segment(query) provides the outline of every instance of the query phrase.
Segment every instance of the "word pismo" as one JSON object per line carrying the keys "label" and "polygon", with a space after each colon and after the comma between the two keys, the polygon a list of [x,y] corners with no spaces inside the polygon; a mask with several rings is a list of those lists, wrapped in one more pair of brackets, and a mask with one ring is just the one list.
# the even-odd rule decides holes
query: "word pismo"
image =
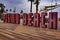
{"label": "word pismo", "polygon": [[[49,12],[49,18],[46,18],[46,17],[48,13],[41,12],[43,13],[39,14],[41,13],[33,13],[35,14],[31,13],[27,14],[28,13],[24,13],[23,16],[22,21],[23,19],[23,25],[27,25],[37,27],[48,28],[53,29],[57,29],[58,25],[58,12]],[[3,15],[3,21],[9,23],[20,24],[20,14],[7,14]],[[45,22],[48,21],[48,23]]]}

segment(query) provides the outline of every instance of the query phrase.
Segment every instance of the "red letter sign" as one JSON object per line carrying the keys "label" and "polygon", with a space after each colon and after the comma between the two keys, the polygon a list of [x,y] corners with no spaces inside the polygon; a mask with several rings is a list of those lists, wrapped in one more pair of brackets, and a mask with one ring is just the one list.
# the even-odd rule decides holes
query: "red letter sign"
{"label": "red letter sign", "polygon": [[33,25],[33,13],[29,13],[28,18],[28,25],[31,26]]}
{"label": "red letter sign", "polygon": [[41,27],[46,28],[47,28],[47,25],[45,23],[46,19],[45,16],[47,16],[47,13],[43,13],[45,12],[41,13]]}
{"label": "red letter sign", "polygon": [[8,14],[8,23],[12,22],[11,21],[11,14]]}
{"label": "red letter sign", "polygon": [[49,28],[53,29],[57,29],[57,23],[58,13],[56,12],[50,12],[49,15]]}
{"label": "red letter sign", "polygon": [[27,25],[28,23],[28,15],[29,14],[25,13],[23,15],[23,25]]}
{"label": "red letter sign", "polygon": [[20,14],[16,14],[16,24],[20,24]]}
{"label": "red letter sign", "polygon": [[34,16],[34,26],[36,27],[40,27],[40,14],[39,13],[35,13]]}
{"label": "red letter sign", "polygon": [[16,14],[11,14],[11,23],[14,23],[15,25],[16,21]]}

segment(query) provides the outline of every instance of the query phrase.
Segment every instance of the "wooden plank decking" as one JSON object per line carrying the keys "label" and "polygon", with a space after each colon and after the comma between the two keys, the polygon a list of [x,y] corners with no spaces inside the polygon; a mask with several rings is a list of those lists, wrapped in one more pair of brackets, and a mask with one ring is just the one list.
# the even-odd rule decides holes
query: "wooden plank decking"
{"label": "wooden plank decking", "polygon": [[51,29],[44,28],[40,28],[31,26],[27,26],[15,24],[4,23],[0,23],[0,40],[60,40],[60,31]]}

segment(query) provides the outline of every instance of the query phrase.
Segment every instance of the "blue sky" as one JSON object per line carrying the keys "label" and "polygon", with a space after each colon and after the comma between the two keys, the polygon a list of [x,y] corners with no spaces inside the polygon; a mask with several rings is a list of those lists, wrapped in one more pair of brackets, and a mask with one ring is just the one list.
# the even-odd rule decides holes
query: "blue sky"
{"label": "blue sky", "polygon": [[[20,10],[24,10],[22,11],[29,13],[30,9],[30,2],[27,1],[29,0],[0,0],[0,3],[2,3],[7,7],[4,9],[14,9],[16,6],[16,12],[20,12]],[[46,5],[51,5],[51,2],[52,0],[41,0],[39,6],[39,11],[40,9],[41,8]],[[60,7],[58,8],[57,8],[54,10],[52,11],[57,11],[60,18]],[[35,5],[33,3],[33,11],[35,14]],[[60,4],[60,0],[56,0],[58,4]],[[55,0],[52,1],[54,2],[52,4],[55,4]]]}

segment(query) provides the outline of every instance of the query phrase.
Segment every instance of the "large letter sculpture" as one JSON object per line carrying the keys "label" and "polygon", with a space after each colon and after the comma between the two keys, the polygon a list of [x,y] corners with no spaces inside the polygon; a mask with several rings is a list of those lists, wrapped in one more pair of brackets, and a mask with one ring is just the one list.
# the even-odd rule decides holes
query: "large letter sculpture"
{"label": "large letter sculpture", "polygon": [[28,18],[28,25],[31,26],[33,25],[33,13],[29,13]]}
{"label": "large letter sculpture", "polygon": [[16,14],[11,14],[11,23],[14,23],[15,25],[16,21]]}
{"label": "large letter sculpture", "polygon": [[58,13],[56,12],[50,12],[49,15],[49,28],[52,29],[57,29],[57,25]]}
{"label": "large letter sculpture", "polygon": [[39,13],[35,13],[34,16],[34,24],[33,22],[34,25],[32,26],[39,27],[40,27],[40,14]]}
{"label": "large letter sculpture", "polygon": [[20,24],[20,14],[16,14],[16,24]]}
{"label": "large letter sculpture", "polygon": [[25,13],[23,15],[23,25],[27,25],[28,23],[28,15],[29,14]]}
{"label": "large letter sculpture", "polygon": [[47,28],[47,25],[45,24],[46,20],[45,16],[47,16],[47,13],[42,12],[41,15],[41,27],[46,28]]}
{"label": "large letter sculpture", "polygon": [[11,23],[11,14],[8,14],[8,23]]}

